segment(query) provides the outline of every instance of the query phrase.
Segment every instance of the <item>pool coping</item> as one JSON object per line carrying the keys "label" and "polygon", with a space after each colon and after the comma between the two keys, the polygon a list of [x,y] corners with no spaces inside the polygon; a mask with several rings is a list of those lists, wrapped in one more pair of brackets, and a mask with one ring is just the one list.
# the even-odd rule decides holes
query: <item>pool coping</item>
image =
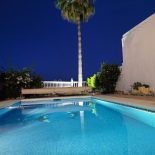
{"label": "pool coping", "polygon": [[0,102],[0,109],[2,109],[10,106],[16,103],[24,101],[22,102],[30,101],[28,102],[35,101],[42,101],[58,99],[67,99],[74,98],[72,99],[77,98],[90,98],[90,97],[101,100],[111,102],[118,104],[124,105],[125,106],[129,106],[135,108],[137,108],[149,111],[155,112],[155,101],[143,100],[131,98],[115,97],[111,95],[94,95],[90,96],[92,95],[88,96],[75,96],[59,97],[43,98],[26,99],[18,100],[12,100],[4,101]]}
{"label": "pool coping", "polygon": [[34,101],[44,101],[58,99],[63,99],[78,98],[87,98],[92,96],[66,96],[68,97],[64,96],[66,97],[54,97],[42,98],[38,98],[26,99],[12,100],[0,101],[0,109],[6,108],[15,104],[19,102],[23,102],[22,101],[24,102],[29,101],[29,102]]}
{"label": "pool coping", "polygon": [[26,102],[27,101],[31,102],[32,101],[44,101],[48,100],[61,99],[67,99],[74,98],[72,99],[77,98],[88,98],[93,96],[66,96],[68,97],[64,96],[66,97],[58,97],[44,98],[40,98],[26,99],[22,99],[21,102]]}
{"label": "pool coping", "polygon": [[0,101],[0,109],[2,109],[10,106],[19,102],[21,102],[21,100],[8,100],[4,101]]}

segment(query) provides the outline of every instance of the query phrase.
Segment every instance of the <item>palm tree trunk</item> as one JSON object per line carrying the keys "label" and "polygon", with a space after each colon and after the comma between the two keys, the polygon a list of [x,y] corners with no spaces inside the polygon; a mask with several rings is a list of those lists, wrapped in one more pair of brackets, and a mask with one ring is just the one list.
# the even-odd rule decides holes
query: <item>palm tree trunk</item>
{"label": "palm tree trunk", "polygon": [[81,24],[80,19],[79,17],[77,25],[78,31],[78,87],[82,87],[83,78],[82,71],[82,44],[81,29]]}

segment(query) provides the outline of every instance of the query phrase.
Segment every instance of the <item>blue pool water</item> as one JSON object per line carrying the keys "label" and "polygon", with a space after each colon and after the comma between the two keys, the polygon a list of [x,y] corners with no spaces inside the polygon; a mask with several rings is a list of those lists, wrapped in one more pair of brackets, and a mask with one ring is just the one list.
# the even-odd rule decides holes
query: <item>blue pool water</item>
{"label": "blue pool water", "polygon": [[25,102],[20,105],[16,105],[0,110],[0,155],[155,155],[155,113],[129,107],[109,102],[103,101],[93,98],[87,98],[85,99],[71,99],[42,101],[27,103]]}

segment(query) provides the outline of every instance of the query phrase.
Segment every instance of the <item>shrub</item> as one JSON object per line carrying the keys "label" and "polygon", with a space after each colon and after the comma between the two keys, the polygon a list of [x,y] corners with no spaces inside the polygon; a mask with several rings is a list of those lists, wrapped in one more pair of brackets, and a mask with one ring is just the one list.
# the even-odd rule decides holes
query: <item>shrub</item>
{"label": "shrub", "polygon": [[138,88],[142,86],[142,83],[138,82],[135,82],[133,85],[133,89],[138,90]]}
{"label": "shrub", "polygon": [[115,92],[116,84],[118,80],[120,74],[120,70],[118,66],[119,65],[113,64],[102,64],[101,67],[101,71],[97,74],[96,81],[96,87],[103,93],[113,93]]}
{"label": "shrub", "polygon": [[88,87],[92,87],[90,88],[94,89],[96,88],[96,83],[95,85],[96,81],[96,75],[95,73],[92,77],[88,78],[87,79],[87,83]]}
{"label": "shrub", "polygon": [[31,78],[30,87],[28,88],[42,88],[43,86],[42,78],[39,76],[35,74],[33,74]]}
{"label": "shrub", "polygon": [[0,99],[5,99],[6,96],[5,91],[4,82],[5,76],[5,72],[1,70],[0,73]]}
{"label": "shrub", "polygon": [[149,88],[151,87],[147,84],[143,84],[142,86],[144,86],[145,88]]}
{"label": "shrub", "polygon": [[43,84],[41,78],[33,73],[32,72],[30,69],[25,68],[21,70],[16,70],[12,69],[5,71],[1,72],[0,75],[0,84],[1,82],[0,91],[2,92],[0,96],[1,99],[8,98],[15,98],[19,97],[21,93],[21,89],[24,88],[38,88],[43,87]]}
{"label": "shrub", "polygon": [[135,82],[133,85],[133,89],[138,90],[139,86],[140,87],[150,88],[151,87],[147,84],[143,84],[140,82]]}

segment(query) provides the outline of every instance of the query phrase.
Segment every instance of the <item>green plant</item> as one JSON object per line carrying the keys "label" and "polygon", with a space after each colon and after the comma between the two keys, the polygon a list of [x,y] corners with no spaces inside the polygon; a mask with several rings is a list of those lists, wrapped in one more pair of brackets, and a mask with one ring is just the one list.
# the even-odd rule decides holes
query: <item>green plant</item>
{"label": "green plant", "polygon": [[138,88],[143,86],[141,82],[135,82],[133,85],[133,89],[138,90]]}
{"label": "green plant", "polygon": [[2,70],[0,70],[0,100],[6,99],[4,98],[6,97],[5,90],[4,82],[5,78],[5,72]]}
{"label": "green plant", "polygon": [[43,84],[41,78],[33,73],[32,72],[30,69],[25,68],[21,70],[10,69],[2,72],[1,70],[0,75],[0,99],[11,98],[15,98],[19,97],[21,93],[21,89],[24,88],[38,88],[43,87]]}
{"label": "green plant", "polygon": [[105,64],[105,63],[101,65],[101,69],[99,73],[98,72],[96,80],[96,84],[97,90],[98,88],[101,92],[102,93],[114,93],[115,91],[117,81],[120,75],[120,70],[118,66],[119,65],[113,64]]}
{"label": "green plant", "polygon": [[96,87],[96,83],[95,85],[96,79],[96,75],[95,73],[92,77],[88,78],[87,79],[87,83],[88,87],[89,87],[93,89],[97,88]]}
{"label": "green plant", "polygon": [[42,88],[43,86],[42,78],[39,76],[35,74],[34,74],[31,76],[31,80],[29,88]]}
{"label": "green plant", "polygon": [[142,86],[144,86],[145,88],[149,88],[151,87],[147,84],[143,84]]}

